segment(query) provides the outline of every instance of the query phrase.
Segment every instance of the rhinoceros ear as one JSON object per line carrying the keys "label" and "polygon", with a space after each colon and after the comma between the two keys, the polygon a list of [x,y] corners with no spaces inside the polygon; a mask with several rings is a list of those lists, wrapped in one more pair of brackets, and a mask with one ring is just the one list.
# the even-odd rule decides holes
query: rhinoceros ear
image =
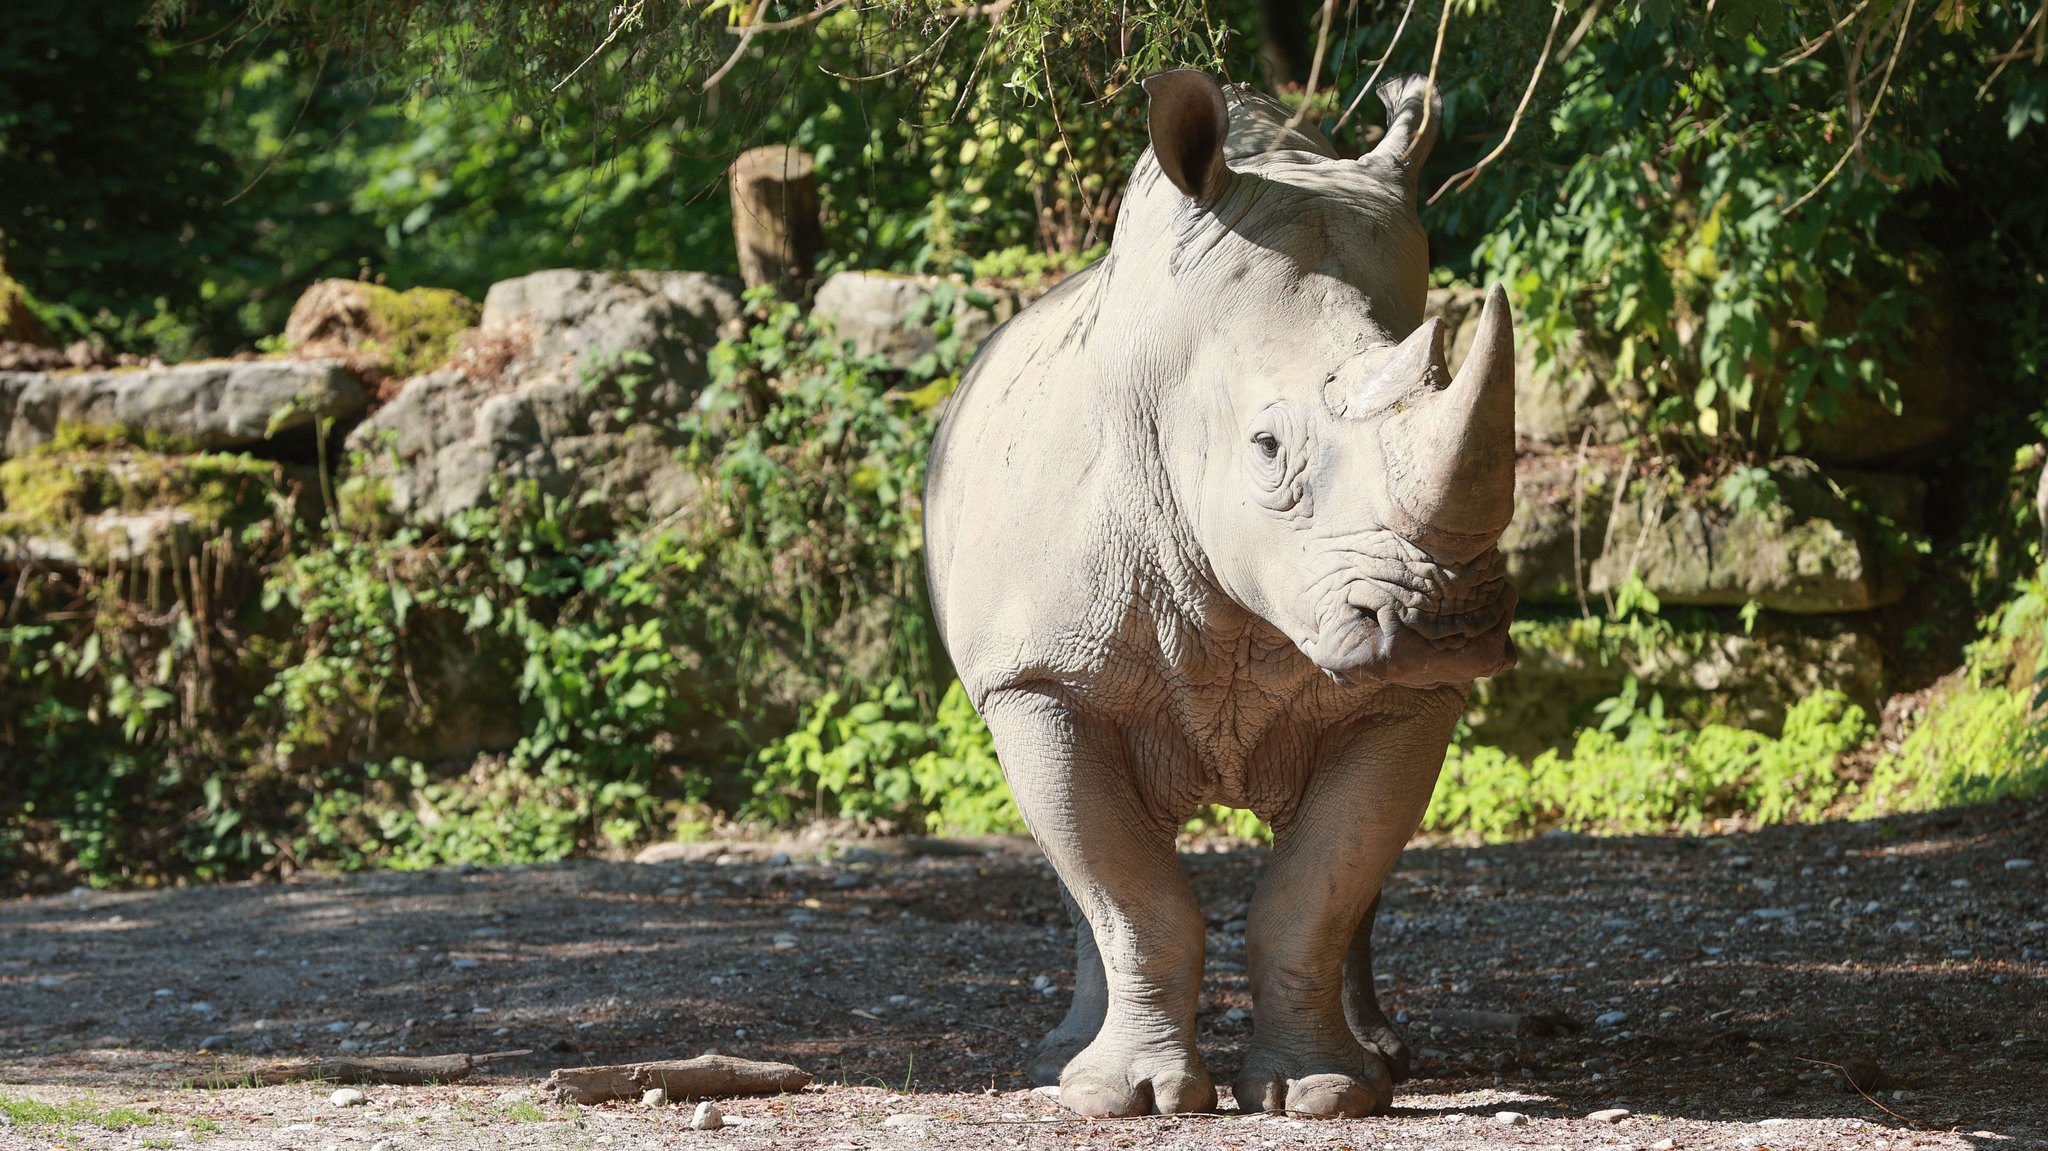
{"label": "rhinoceros ear", "polygon": [[1197,70],[1185,69],[1155,74],[1142,82],[1150,100],[1149,137],[1158,163],[1169,180],[1188,197],[1205,206],[1216,201],[1228,179],[1224,150],[1229,124],[1227,104],[1221,88],[1211,77]]}
{"label": "rhinoceros ear", "polygon": [[1443,118],[1441,97],[1425,75],[1405,75],[1387,79],[1375,90],[1387,112],[1387,131],[1382,140],[1364,159],[1369,163],[1391,169],[1401,181],[1411,202],[1416,197],[1418,176],[1431,151]]}

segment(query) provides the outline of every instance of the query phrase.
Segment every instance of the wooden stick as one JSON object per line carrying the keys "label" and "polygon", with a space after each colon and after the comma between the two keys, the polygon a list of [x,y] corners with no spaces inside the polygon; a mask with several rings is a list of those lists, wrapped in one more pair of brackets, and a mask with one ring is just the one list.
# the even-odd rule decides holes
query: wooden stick
{"label": "wooden stick", "polygon": [[455,1054],[423,1057],[377,1056],[323,1059],[316,1061],[271,1065],[236,1076],[224,1071],[190,1081],[190,1086],[215,1088],[251,1085],[265,1086],[308,1081],[384,1085],[417,1085],[455,1082],[466,1078],[473,1070],[494,1060],[530,1054],[530,1050],[492,1052],[483,1055]]}
{"label": "wooden stick", "polygon": [[662,1088],[673,1098],[693,1098],[772,1094],[797,1091],[813,1082],[810,1074],[788,1064],[752,1061],[725,1056],[710,1055],[693,1059],[592,1067],[556,1069],[540,1086],[540,1092],[558,1102],[592,1104],[621,1099],[639,1099],[647,1090]]}

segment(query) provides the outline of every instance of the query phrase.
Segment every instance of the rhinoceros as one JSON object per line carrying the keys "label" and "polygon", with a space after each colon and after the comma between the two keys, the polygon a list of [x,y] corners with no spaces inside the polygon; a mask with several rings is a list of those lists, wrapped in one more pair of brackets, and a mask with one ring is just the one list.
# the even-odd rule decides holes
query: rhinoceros
{"label": "rhinoceros", "polygon": [[1349,1117],[1384,1111],[1408,1054],[1374,999],[1369,940],[1382,882],[1421,820],[1473,680],[1513,664],[1508,631],[1516,598],[1496,545],[1512,510],[1515,387],[1511,319],[1499,288],[1488,297],[1472,349],[1454,378],[1445,362],[1443,322],[1424,318],[1429,253],[1415,205],[1417,173],[1433,141],[1437,95],[1421,76],[1382,85],[1388,131],[1369,155],[1347,160],[1270,97],[1187,70],[1148,78],[1150,147],[1134,168],[1108,254],[1000,327],[974,359],[935,436],[925,498],[929,585],[940,635],[987,725],[1021,813],[1056,872],[1076,921],[1076,989],[1070,1012],[1042,1043],[1033,1074],[1086,1116],[1214,1110],[1217,1090],[1196,1048],[1195,1012],[1204,966],[1205,923],[1175,854],[1176,831],[1207,804],[1249,808],[1271,824],[1274,845],[1249,907],[1246,944],[1255,1023],[1233,1090],[1239,1107]]}

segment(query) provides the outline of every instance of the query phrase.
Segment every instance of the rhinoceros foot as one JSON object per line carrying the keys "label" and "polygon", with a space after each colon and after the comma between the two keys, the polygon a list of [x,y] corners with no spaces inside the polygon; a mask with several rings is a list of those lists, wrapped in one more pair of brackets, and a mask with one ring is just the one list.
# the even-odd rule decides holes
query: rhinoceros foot
{"label": "rhinoceros foot", "polygon": [[1321,1118],[1356,1118],[1385,1113],[1392,1103],[1393,1076],[1384,1059],[1375,1051],[1360,1048],[1358,1061],[1344,1069],[1329,1067],[1330,1060],[1293,1057],[1281,1052],[1250,1052],[1233,1088],[1241,1111],[1279,1111]]}
{"label": "rhinoceros foot", "polygon": [[1066,1064],[1060,1079],[1060,1103],[1067,1108],[1090,1118],[1103,1118],[1215,1111],[1218,1100],[1212,1078],[1197,1056],[1177,1053],[1137,1056],[1099,1043],[1091,1045]]}

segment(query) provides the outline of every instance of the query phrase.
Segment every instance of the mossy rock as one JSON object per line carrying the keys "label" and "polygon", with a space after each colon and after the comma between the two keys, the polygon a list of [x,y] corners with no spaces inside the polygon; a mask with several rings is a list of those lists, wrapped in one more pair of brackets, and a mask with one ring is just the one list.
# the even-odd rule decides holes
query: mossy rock
{"label": "mossy rock", "polygon": [[1526,757],[1569,744],[1576,729],[1603,721],[1594,706],[1617,695],[1633,676],[1641,705],[1660,694],[1670,715],[1694,723],[1717,722],[1768,732],[1776,732],[1792,704],[1822,690],[1836,690],[1874,715],[1885,693],[1882,652],[1869,617],[1808,617],[1764,612],[1747,631],[1736,611],[1678,610],[1648,626],[1615,623],[1599,618],[1529,616],[1515,621],[1512,633],[1518,656],[1517,667],[1476,684],[1467,719],[1479,742],[1497,745]]}
{"label": "mossy rock", "polygon": [[408,378],[445,363],[455,352],[460,334],[478,323],[480,305],[450,289],[420,287],[402,291],[379,285],[346,280],[324,280],[310,287],[295,305],[285,328],[285,339],[296,354],[347,355],[361,368],[394,378]]}
{"label": "mossy rock", "polygon": [[236,453],[166,454],[120,444],[93,443],[101,437],[73,437],[30,454],[0,463],[0,563],[30,560],[73,566],[97,566],[146,560],[175,562],[224,531],[240,534],[276,517],[297,514],[293,494],[304,486],[284,465]]}
{"label": "mossy rock", "polygon": [[32,311],[32,299],[26,289],[8,273],[3,257],[0,257],[0,342],[18,342],[32,344],[42,344],[48,342],[48,334]]}

